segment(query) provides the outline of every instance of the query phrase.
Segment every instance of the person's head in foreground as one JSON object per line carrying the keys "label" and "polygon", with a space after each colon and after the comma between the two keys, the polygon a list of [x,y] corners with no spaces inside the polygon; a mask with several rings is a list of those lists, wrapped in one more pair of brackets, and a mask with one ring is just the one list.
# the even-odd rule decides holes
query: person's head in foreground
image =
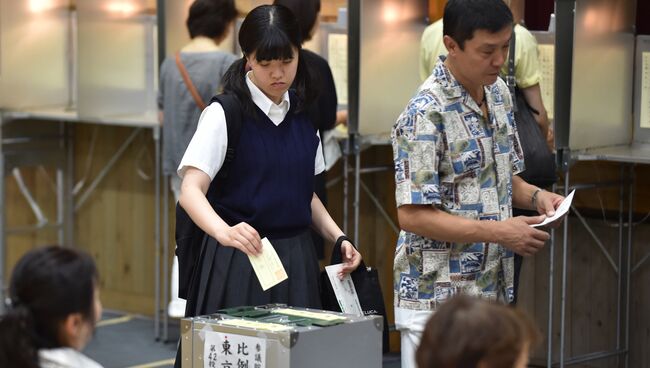
{"label": "person's head in foreground", "polygon": [[100,318],[102,310],[98,288],[98,275],[94,261],[89,255],[73,249],[56,246],[46,246],[29,251],[16,264],[11,277],[9,292],[9,306],[6,314],[0,318],[0,366],[28,368],[39,366],[39,351],[61,348],[70,348],[80,352],[93,336],[96,321]]}
{"label": "person's head in foreground", "polygon": [[419,368],[523,368],[527,366],[530,348],[535,346],[539,339],[539,333],[529,318],[516,309],[500,304],[461,295],[452,298],[435,311],[425,327],[420,345],[416,352],[416,360]]}

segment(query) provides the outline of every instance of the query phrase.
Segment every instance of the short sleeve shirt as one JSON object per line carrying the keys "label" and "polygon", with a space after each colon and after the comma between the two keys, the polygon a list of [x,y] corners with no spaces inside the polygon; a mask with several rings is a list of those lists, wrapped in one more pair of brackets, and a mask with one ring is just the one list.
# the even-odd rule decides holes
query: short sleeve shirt
{"label": "short sleeve shirt", "polygon": [[[516,25],[514,31],[516,36],[515,45],[515,77],[516,83],[519,88],[527,88],[540,83],[541,79],[541,71],[538,56],[538,45],[534,36],[524,27],[520,25]],[[420,51],[419,71],[422,82],[428,78],[436,64],[440,55],[447,55],[447,50],[443,42],[443,23],[441,19],[428,26],[423,33],[421,40]],[[507,61],[501,69],[501,75],[507,75],[508,71]]]}
{"label": "short sleeve shirt", "polygon": [[[440,59],[429,78],[424,82],[416,96],[412,98],[394,126],[391,134],[394,156],[397,206],[408,205],[431,205],[453,215],[481,221],[501,221],[512,217],[512,176],[524,170],[524,162],[514,121],[511,98],[506,84],[499,78],[494,84],[484,87],[489,114],[486,120],[478,105],[452,75]],[[513,252],[496,243],[451,243],[427,238],[402,230],[399,235],[394,262],[394,300],[397,307],[416,310],[433,310],[454,293],[462,293],[493,299],[512,301],[513,287]]]}

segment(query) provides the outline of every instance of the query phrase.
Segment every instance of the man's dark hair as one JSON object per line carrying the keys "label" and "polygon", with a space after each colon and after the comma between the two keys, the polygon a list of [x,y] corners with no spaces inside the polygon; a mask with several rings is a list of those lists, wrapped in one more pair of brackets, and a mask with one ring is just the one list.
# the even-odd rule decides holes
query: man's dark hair
{"label": "man's dark hair", "polygon": [[237,11],[233,0],[195,0],[190,7],[186,24],[191,38],[202,36],[212,38],[217,38],[223,36],[226,32],[226,27],[237,17]]}
{"label": "man's dark hair", "polygon": [[503,0],[449,0],[446,5],[444,10],[443,25],[443,35],[449,36],[457,42],[462,50],[466,41],[472,39],[476,30],[485,30],[491,33],[495,33],[500,31],[507,27],[512,27],[513,21],[513,17],[510,10]]}
{"label": "man's dark hair", "polygon": [[303,43],[310,40],[311,36],[311,32],[317,20],[318,15],[321,9],[321,0],[274,0],[273,5],[281,5],[290,9],[297,19],[301,30],[301,38]]}

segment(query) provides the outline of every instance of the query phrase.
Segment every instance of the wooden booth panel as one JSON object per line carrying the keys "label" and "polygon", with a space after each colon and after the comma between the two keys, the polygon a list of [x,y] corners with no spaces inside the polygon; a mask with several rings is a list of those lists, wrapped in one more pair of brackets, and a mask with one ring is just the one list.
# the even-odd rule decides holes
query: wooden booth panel
{"label": "wooden booth panel", "polygon": [[[19,169],[25,185],[30,191],[35,200],[40,206],[49,223],[56,223],[56,209],[54,181],[56,177],[54,170],[44,169],[33,167]],[[8,280],[13,266],[24,253],[40,245],[57,244],[57,231],[53,229],[46,229],[36,232],[26,232],[7,234],[6,239],[6,255],[4,280]],[[5,177],[5,214],[6,218],[5,229],[19,228],[27,226],[35,225],[37,221],[25,198],[21,193],[14,177],[10,174]]]}
{"label": "wooden booth panel", "polygon": [[[154,149],[150,130],[144,130],[136,139],[75,215],[74,232],[75,246],[90,253],[96,261],[100,277],[102,300],[106,308],[122,310],[152,316],[154,309],[154,196],[153,167]],[[76,124],[74,142],[75,167],[74,184],[85,178],[84,191],[132,130],[124,127]],[[20,169],[24,182],[50,222],[56,222],[55,170],[50,168],[28,167]],[[7,236],[6,278],[17,261],[26,251],[39,246],[58,243],[57,230],[45,229],[37,232],[12,233]],[[17,228],[35,224],[36,219],[12,176],[5,176],[7,228]],[[87,158],[93,134],[98,136],[89,171],[85,177]],[[137,174],[138,169],[150,177],[144,178]],[[174,214],[170,203],[169,214]],[[172,248],[168,256],[171,263]]]}
{"label": "wooden booth panel", "polygon": [[[75,240],[79,247],[88,250],[94,257],[99,268],[104,304],[109,308],[151,315],[154,309],[154,263],[156,251],[154,243],[154,197],[153,164],[154,150],[150,130],[143,130],[135,140],[86,202],[75,215]],[[80,124],[76,126],[75,139],[76,176],[78,181],[83,173],[86,157],[93,134],[99,134],[89,178],[93,178],[131,132],[132,128],[112,127]],[[139,171],[145,174],[140,176]]]}

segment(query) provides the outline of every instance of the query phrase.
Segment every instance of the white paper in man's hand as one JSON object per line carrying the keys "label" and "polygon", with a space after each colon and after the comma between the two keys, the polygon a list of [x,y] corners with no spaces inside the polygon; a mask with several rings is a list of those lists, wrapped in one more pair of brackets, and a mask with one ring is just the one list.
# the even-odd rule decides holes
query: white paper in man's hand
{"label": "white paper in man's hand", "polygon": [[563,201],[558,207],[555,212],[554,216],[548,217],[542,222],[538,224],[531,225],[531,227],[539,227],[547,225],[554,222],[562,217],[567,214],[570,209],[575,190],[573,190]]}
{"label": "white paper in man's hand", "polygon": [[349,274],[345,274],[342,281],[336,276],[341,272],[342,264],[336,264],[334,265],[326,266],[325,269],[342,312],[348,314],[352,314],[358,316],[363,316],[363,312],[360,305],[354,284]]}

